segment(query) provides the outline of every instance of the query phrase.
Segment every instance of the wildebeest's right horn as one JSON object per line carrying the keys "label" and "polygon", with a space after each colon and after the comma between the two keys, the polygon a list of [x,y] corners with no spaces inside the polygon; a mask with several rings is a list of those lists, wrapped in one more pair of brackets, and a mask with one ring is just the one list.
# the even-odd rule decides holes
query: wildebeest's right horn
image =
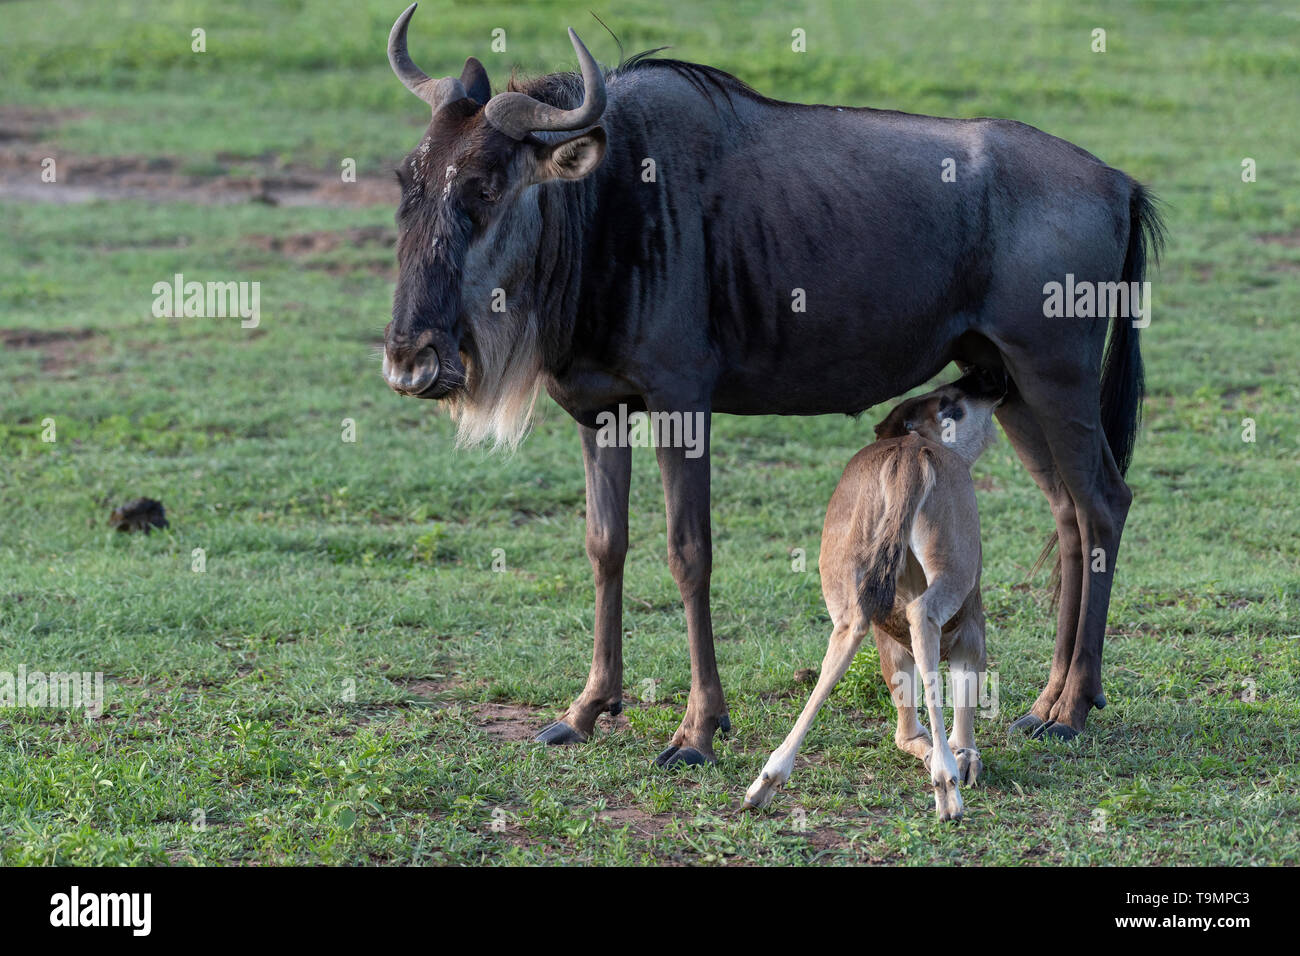
{"label": "wildebeest's right horn", "polygon": [[399,17],[391,30],[388,45],[388,58],[393,71],[406,87],[436,110],[442,105],[468,96],[460,79],[449,77],[434,80],[413,63],[408,53],[406,35],[409,22],[418,4],[413,2]]}
{"label": "wildebeest's right horn", "polygon": [[574,30],[569,28],[569,37],[579,60],[584,86],[584,98],[581,105],[571,110],[564,110],[541,102],[521,92],[503,92],[492,98],[485,108],[485,116],[492,125],[515,140],[522,140],[532,131],[560,131],[581,129],[596,122],[604,111],[606,96],[603,75],[598,65]]}

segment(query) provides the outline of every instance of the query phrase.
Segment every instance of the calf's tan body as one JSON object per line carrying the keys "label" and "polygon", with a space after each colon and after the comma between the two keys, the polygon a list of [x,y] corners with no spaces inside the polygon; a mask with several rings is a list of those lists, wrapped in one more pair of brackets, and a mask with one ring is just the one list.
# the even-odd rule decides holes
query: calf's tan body
{"label": "calf's tan body", "polygon": [[[939,818],[956,820],[964,812],[958,785],[975,783],[983,767],[973,736],[973,717],[985,664],[984,620],[979,588],[981,564],[978,508],[970,468],[994,435],[991,413],[1001,399],[996,385],[977,372],[958,381],[900,405],[876,428],[878,440],[855,455],[846,468],[830,502],[825,519],[819,564],[824,598],[834,626],[816,687],[788,737],[773,754],[746,794],[746,808],[765,807],[791,774],[795,755],[817,712],[847,670],[868,629],[873,630],[883,673],[898,713],[896,746],[922,759],[930,770]],[[954,718],[951,736],[945,738],[940,660],[949,661]],[[918,687],[922,687],[933,738],[917,717]]]}

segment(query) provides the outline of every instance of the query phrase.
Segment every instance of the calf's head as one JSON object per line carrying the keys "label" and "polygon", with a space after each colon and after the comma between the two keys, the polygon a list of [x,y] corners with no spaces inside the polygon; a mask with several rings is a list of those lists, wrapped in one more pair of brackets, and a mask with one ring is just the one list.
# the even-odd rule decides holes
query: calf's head
{"label": "calf's head", "polygon": [[915,433],[952,449],[969,463],[973,463],[996,436],[992,417],[993,411],[1007,395],[1008,385],[1005,373],[994,373],[974,366],[970,371],[957,380],[925,394],[899,403],[875,429],[877,439],[895,438]]}
{"label": "calf's head", "polygon": [[[582,71],[583,100],[575,109],[562,109],[515,90],[492,96],[486,71],[476,58],[467,59],[461,77],[430,78],[413,63],[407,51],[407,27],[417,4],[412,4],[395,22],[387,45],[390,64],[403,85],[431,106],[432,119],[422,139],[397,170],[403,197],[397,214],[399,275],[391,320],[385,331],[383,373],[388,385],[401,394],[468,405],[497,403],[515,345],[510,329],[488,327],[491,315],[502,319],[491,298],[508,299],[534,259],[542,236],[535,186],[550,180],[582,178],[596,168],[605,154],[605,133],[595,124],[606,106],[603,73],[574,31],[568,31]],[[546,134],[584,129],[567,139]],[[489,408],[486,419],[500,416]]]}

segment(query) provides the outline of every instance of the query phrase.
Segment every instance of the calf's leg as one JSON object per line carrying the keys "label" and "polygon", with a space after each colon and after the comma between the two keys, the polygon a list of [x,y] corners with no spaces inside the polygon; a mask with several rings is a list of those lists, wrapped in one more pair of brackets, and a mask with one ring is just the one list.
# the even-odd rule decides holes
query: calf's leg
{"label": "calf's leg", "polygon": [[818,680],[809,699],[788,736],[770,757],[760,774],[747,790],[743,809],[762,809],[770,803],[776,791],[788,781],[792,771],[796,754],[818,712],[848,668],[865,634],[865,625],[860,623],[853,625],[838,622],[830,638]]}
{"label": "calf's leg", "polygon": [[979,682],[986,669],[983,620],[969,620],[964,622],[954,640],[949,656],[954,714],[953,729],[948,739],[948,745],[956,760],[959,782],[963,785],[974,785],[983,770],[982,760],[974,739],[974,717],[979,698]]}
{"label": "calf's leg", "polygon": [[917,711],[917,689],[915,664],[909,651],[879,627],[872,625],[880,662],[882,676],[890,689],[891,697],[897,712],[897,723],[895,735],[896,746],[901,750],[923,760],[932,748],[931,734],[919,721]]}
{"label": "calf's leg", "polygon": [[932,581],[926,592],[908,605],[907,612],[912,642],[912,654],[922,678],[933,743],[926,760],[931,776],[937,812],[941,820],[960,819],[963,809],[958,784],[958,765],[945,736],[942,695],[942,680],[939,674],[941,628],[956,610],[960,602],[953,602],[948,595],[944,580],[940,577]]}

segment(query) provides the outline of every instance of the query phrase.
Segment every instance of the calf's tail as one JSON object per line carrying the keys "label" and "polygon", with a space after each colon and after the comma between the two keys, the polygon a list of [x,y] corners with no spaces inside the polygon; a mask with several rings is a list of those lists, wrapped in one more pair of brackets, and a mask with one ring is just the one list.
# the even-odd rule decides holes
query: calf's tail
{"label": "calf's tail", "polygon": [[929,449],[900,447],[882,466],[880,478],[884,507],[878,515],[860,515],[858,519],[873,526],[859,528],[856,539],[867,552],[858,556],[857,600],[863,617],[882,624],[893,610],[897,579],[905,558],[915,516],[936,483],[932,453]]}

